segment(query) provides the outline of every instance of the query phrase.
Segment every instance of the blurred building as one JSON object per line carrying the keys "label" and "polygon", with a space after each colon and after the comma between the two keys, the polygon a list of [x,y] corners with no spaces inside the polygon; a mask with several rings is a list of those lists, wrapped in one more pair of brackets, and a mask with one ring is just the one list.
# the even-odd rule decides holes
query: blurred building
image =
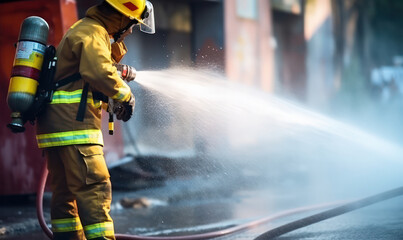
{"label": "blurred building", "polygon": [[[272,68],[270,32],[270,4],[266,1],[208,1],[194,0],[190,1],[178,0],[154,0],[157,32],[154,36],[135,33],[126,41],[130,52],[124,60],[128,64],[135,66],[138,70],[159,69],[181,66],[206,68],[225,73],[233,80],[255,84],[268,90],[272,90],[271,76]],[[0,22],[3,34],[0,38],[2,49],[2,59],[0,80],[1,86],[1,104],[5,112],[1,118],[1,125],[5,126],[9,121],[10,111],[7,106],[6,99],[10,75],[15,51],[14,44],[18,38],[20,25],[26,17],[36,15],[44,18],[50,26],[49,44],[57,45],[65,31],[79,18],[83,17],[87,8],[101,1],[91,0],[56,0],[52,1],[28,0],[26,1],[1,1]],[[35,192],[40,170],[44,160],[36,146],[34,128],[28,125],[26,133],[17,135],[13,134],[4,126],[0,131],[4,143],[1,152],[0,170],[1,181],[8,182],[0,188],[0,194],[15,194]],[[106,138],[106,142],[111,141],[112,148],[106,148],[106,155],[115,158],[122,156],[122,151],[116,141]],[[258,2],[265,7],[258,8]],[[252,57],[259,52],[259,58]]]}
{"label": "blurred building", "polygon": [[[309,51],[309,46],[304,37],[304,6],[298,1],[239,0],[235,1],[173,0],[154,0],[157,32],[154,36],[136,32],[126,40],[130,53],[125,57],[124,62],[135,67],[139,70],[154,70],[178,67],[187,67],[209,69],[226,75],[230,80],[251,85],[272,92],[277,90],[304,100],[307,89],[307,81],[306,56]],[[57,0],[46,3],[40,0],[29,1],[2,1],[0,24],[4,33],[0,38],[2,48],[1,85],[2,96],[7,95],[8,84],[15,50],[13,46],[18,37],[19,28],[23,19],[32,15],[42,16],[50,24],[49,44],[57,45],[63,34],[74,21],[85,16],[86,10],[91,6],[100,2],[100,0]],[[0,133],[5,139],[1,154],[0,169],[3,182],[9,182],[0,189],[0,194],[13,194],[34,192],[41,166],[44,160],[36,146],[33,126],[27,126],[27,132],[17,135],[11,134],[7,128],[1,128]],[[108,161],[115,161],[122,157],[121,141],[115,141],[121,134],[118,126],[117,135],[110,139],[105,133],[106,146],[105,150]],[[9,121],[10,112],[3,97],[1,103],[5,111],[0,120],[4,127]],[[161,122],[153,123],[148,116],[141,118],[142,125],[149,128],[160,127]]]}
{"label": "blurred building", "polygon": [[[397,40],[401,31],[397,31],[399,15],[392,9],[403,9],[403,5],[397,1],[357,0],[347,1],[315,0],[152,0],[155,9],[156,25],[156,35],[149,35],[136,32],[125,41],[130,51],[123,61],[139,70],[157,70],[181,67],[212,70],[235,82],[245,84],[303,102],[320,110],[327,110],[341,92],[349,96],[348,101],[341,101],[344,106],[359,106],[357,98],[370,92],[372,70],[390,65],[389,61],[394,56],[402,55],[402,45]],[[49,44],[57,45],[65,31],[78,19],[84,17],[87,9],[102,0],[31,0],[9,1],[5,0],[0,3],[0,24],[2,32],[0,42],[2,61],[0,67],[0,105],[5,110],[0,119],[0,135],[3,143],[0,152],[0,181],[7,182],[0,187],[0,194],[10,194],[31,193],[35,191],[40,169],[44,160],[36,146],[34,128],[28,125],[25,134],[12,134],[5,126],[10,120],[10,111],[7,106],[6,99],[11,69],[15,52],[14,44],[18,38],[20,24],[26,17],[34,15],[43,17],[50,24]],[[123,155],[121,132],[118,125],[117,134],[112,138],[106,137],[107,147],[105,148],[108,161],[120,159]],[[157,113],[162,109],[154,109],[156,113],[140,118],[141,127],[154,128],[161,127],[161,122],[151,121],[152,115]],[[380,43],[384,36],[389,49]],[[145,106],[139,105],[140,111],[146,112]]]}

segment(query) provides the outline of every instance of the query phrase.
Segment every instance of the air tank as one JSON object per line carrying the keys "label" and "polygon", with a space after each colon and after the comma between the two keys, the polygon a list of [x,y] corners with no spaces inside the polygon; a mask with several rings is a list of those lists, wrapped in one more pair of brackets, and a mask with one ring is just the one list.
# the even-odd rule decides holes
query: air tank
{"label": "air tank", "polygon": [[38,82],[43,63],[49,30],[49,25],[42,17],[32,16],[27,18],[22,22],[20,30],[18,42],[16,46],[16,51],[10,81],[7,99],[8,105],[12,112],[11,115],[12,121],[7,126],[15,133],[25,131],[25,121],[23,116],[33,104],[38,86]]}

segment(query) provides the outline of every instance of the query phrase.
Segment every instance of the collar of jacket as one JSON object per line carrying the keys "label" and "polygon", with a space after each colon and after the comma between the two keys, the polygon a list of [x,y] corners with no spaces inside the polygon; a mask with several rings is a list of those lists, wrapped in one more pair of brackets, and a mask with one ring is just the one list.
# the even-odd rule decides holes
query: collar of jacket
{"label": "collar of jacket", "polygon": [[116,33],[125,27],[129,24],[131,20],[127,17],[112,9],[108,9],[101,5],[97,5],[88,9],[86,13],[86,17],[90,18],[98,22],[105,27],[105,28],[109,35],[112,35]]}

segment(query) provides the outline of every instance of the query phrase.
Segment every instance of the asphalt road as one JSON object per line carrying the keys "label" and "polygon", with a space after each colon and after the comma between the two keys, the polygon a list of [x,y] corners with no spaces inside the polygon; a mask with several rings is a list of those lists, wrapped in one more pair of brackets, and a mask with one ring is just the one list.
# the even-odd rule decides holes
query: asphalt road
{"label": "asphalt road", "polygon": [[[114,201],[111,212],[115,222],[115,231],[119,233],[132,234],[146,236],[170,236],[189,235],[210,232],[224,229],[276,214],[293,208],[322,203],[322,199],[304,199],[296,194],[281,194],[277,191],[269,191],[265,188],[258,187],[253,189],[245,189],[245,186],[241,186],[237,189],[228,190],[228,185],[224,183],[219,186],[211,184],[216,181],[209,181],[204,178],[170,180],[162,187],[131,192],[121,191],[114,191]],[[289,240],[306,239],[313,240],[317,239],[352,240],[361,239],[392,240],[403,239],[403,211],[402,196],[382,202],[339,216],[294,231],[279,237],[276,239]],[[248,230],[217,238],[218,239],[253,239],[264,232],[271,229],[294,220],[319,212],[317,210],[284,217]],[[18,240],[25,239],[46,239],[46,237],[38,228],[28,232],[17,235],[0,237],[0,239]],[[142,197],[146,198],[149,206],[137,208],[123,208],[119,202],[124,197],[131,199]]]}

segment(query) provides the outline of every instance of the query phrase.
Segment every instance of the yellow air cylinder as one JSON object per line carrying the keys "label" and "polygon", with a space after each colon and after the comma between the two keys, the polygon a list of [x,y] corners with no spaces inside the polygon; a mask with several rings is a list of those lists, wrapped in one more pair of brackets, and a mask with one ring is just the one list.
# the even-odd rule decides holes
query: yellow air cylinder
{"label": "yellow air cylinder", "polygon": [[45,20],[36,16],[32,16],[25,19],[21,25],[11,77],[9,87],[7,99],[8,105],[12,112],[11,114],[12,122],[7,126],[14,132],[21,132],[25,131],[23,114],[31,107],[34,102],[43,61],[48,37],[49,27]]}

